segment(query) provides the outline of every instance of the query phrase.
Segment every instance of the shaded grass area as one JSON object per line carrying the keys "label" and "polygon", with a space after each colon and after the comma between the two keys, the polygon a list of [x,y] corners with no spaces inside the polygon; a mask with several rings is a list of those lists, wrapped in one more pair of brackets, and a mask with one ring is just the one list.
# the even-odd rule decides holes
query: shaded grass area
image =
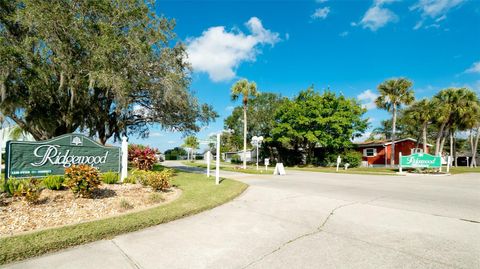
{"label": "shaded grass area", "polygon": [[[256,166],[247,165],[247,169],[242,169],[242,164],[240,164],[236,165],[222,162],[220,165],[220,169],[225,171],[238,172],[250,174],[265,174],[269,175],[273,173],[274,167],[270,166],[268,170],[269,171],[265,171],[265,167],[263,166],[259,166],[259,170],[256,170]],[[196,167],[201,168],[207,168],[207,164],[204,162],[198,162],[184,161],[182,163],[188,166]],[[210,165],[211,171],[215,171],[215,163],[212,162],[211,167]]]}
{"label": "shaded grass area", "polygon": [[[286,167],[287,173],[289,169],[301,171],[321,172],[330,173],[356,174],[379,175],[394,175],[398,170],[397,168],[381,167],[362,167],[350,168],[346,170],[342,167],[340,167],[338,172],[336,171],[336,167],[303,166],[302,166],[294,166],[290,167]],[[260,170],[256,170],[255,166],[247,166],[246,170],[240,169],[241,165],[234,165],[227,163],[222,162],[220,166],[220,170],[245,173],[252,174],[272,174],[274,167],[269,167],[268,171],[264,171],[264,166],[259,166]],[[480,167],[473,168],[465,167],[450,167],[450,174],[473,173],[480,173]],[[202,168],[207,168],[207,165],[203,162],[190,162],[186,161],[182,164]],[[213,162],[211,167],[212,171],[215,167],[215,164]],[[443,167],[442,169],[445,173],[446,169],[447,168]]]}
{"label": "shaded grass area", "polygon": [[450,173],[453,174],[471,173],[480,173],[480,167],[471,168],[467,167],[451,167],[450,169]]}
{"label": "shaded grass area", "polygon": [[191,215],[210,209],[231,200],[239,195],[247,188],[246,184],[237,181],[226,179],[219,185],[215,185],[214,181],[202,175],[182,172],[178,172],[172,180],[173,185],[179,187],[183,192],[180,198],[168,204],[133,213],[105,219],[68,226],[49,229],[21,235],[0,238],[0,265],[40,255],[69,247],[104,239],[108,239],[123,233],[131,232]]}
{"label": "shaded grass area", "polygon": [[395,175],[396,171],[397,173],[399,169],[380,167],[360,167],[350,168],[346,170],[342,167],[340,167],[338,172],[336,171],[336,167],[326,167],[304,166],[302,167],[298,166],[293,167],[287,167],[287,169],[291,169],[303,171],[321,172],[330,173],[356,174],[361,174],[384,175]]}

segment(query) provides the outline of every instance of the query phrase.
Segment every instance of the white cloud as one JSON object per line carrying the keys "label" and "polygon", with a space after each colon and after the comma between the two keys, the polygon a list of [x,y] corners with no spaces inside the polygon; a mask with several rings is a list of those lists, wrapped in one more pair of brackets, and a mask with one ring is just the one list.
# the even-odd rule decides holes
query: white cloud
{"label": "white cloud", "polygon": [[316,0],[317,3],[324,3],[328,1],[329,0]]}
{"label": "white cloud", "polygon": [[373,6],[369,8],[359,23],[364,28],[368,28],[372,31],[375,31],[391,22],[398,22],[398,16],[390,10],[381,6],[384,3],[388,3],[388,1],[377,1]]}
{"label": "white cloud", "polygon": [[[447,18],[446,14],[452,9],[462,4],[465,0],[419,0],[416,4],[410,7],[410,10],[416,10],[421,12],[421,20],[415,25],[413,29],[417,30],[417,29],[421,28],[424,23],[428,18],[433,19],[437,23],[446,19]],[[426,26],[426,29],[431,27]]]}
{"label": "white cloud", "polygon": [[258,46],[267,44],[272,45],[280,41],[279,34],[264,28],[261,21],[256,17],[252,17],[245,24],[251,34],[245,34],[240,31],[227,31],[224,26],[212,27],[203,32],[201,36],[194,38],[188,38],[187,43],[188,60],[192,65],[194,71],[208,73],[209,77],[214,81],[223,81],[233,79],[236,75],[236,69],[243,61],[255,61],[257,55],[260,51]]}
{"label": "white cloud", "polygon": [[326,7],[322,8],[317,8],[313,14],[312,13],[311,18],[316,19],[323,19],[327,18],[327,17],[330,12],[330,8],[329,7]]}
{"label": "white cloud", "polygon": [[174,144],[178,142],[177,141],[171,140],[170,140],[166,143],[170,144]]}
{"label": "white cloud", "polygon": [[433,18],[442,17],[450,10],[466,1],[464,0],[421,0],[409,9],[413,10],[417,10],[421,12],[423,17],[429,17]]}
{"label": "white cloud", "polygon": [[474,63],[473,64],[469,69],[465,70],[466,73],[480,73],[480,61]]}
{"label": "white cloud", "polygon": [[379,95],[373,92],[369,89],[368,89],[366,90],[357,96],[357,99],[363,104],[364,108],[365,108],[368,110],[376,108],[375,100],[378,96]]}
{"label": "white cloud", "polygon": [[160,137],[164,136],[162,133],[158,132],[151,132],[150,135],[150,137]]}
{"label": "white cloud", "polygon": [[233,111],[234,107],[235,106],[227,106],[225,109],[225,111]]}
{"label": "white cloud", "polygon": [[347,31],[343,31],[345,32],[342,32],[338,35],[341,37],[345,37],[350,33]]}

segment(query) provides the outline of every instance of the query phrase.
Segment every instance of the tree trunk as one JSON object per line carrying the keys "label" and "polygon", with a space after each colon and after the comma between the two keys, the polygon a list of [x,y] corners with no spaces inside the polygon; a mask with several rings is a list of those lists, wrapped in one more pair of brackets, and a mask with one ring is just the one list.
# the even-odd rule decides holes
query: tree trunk
{"label": "tree trunk", "polygon": [[426,121],[423,125],[422,131],[423,143],[423,152],[426,153],[427,153],[427,125]]}
{"label": "tree trunk", "polygon": [[439,149],[439,155],[440,153],[440,156],[443,151],[443,149],[447,135],[446,134],[442,136]]}
{"label": "tree trunk", "polygon": [[[471,167],[477,167],[476,158],[477,153],[478,145],[480,138],[480,125],[478,128],[477,126],[477,131],[475,140],[473,144],[472,153]],[[473,132],[472,134],[472,139],[473,137]]]}
{"label": "tree trunk", "polygon": [[243,112],[244,120],[244,132],[243,154],[243,169],[246,169],[246,158],[247,140],[247,106],[248,105],[244,104]]}
{"label": "tree trunk", "polygon": [[391,153],[391,159],[390,163],[392,168],[395,164],[395,148],[396,130],[396,105],[394,102],[393,106],[393,110],[392,127],[392,134]]}
{"label": "tree trunk", "polygon": [[457,162],[458,155],[457,152],[457,146],[456,142],[455,131],[452,130],[453,144],[453,148],[454,148],[453,152],[454,156],[453,157],[455,165],[455,167],[458,167]]}
{"label": "tree trunk", "polygon": [[[450,146],[450,154],[449,152],[451,162],[453,161],[454,154],[453,135],[452,129],[451,128],[449,132]],[[451,165],[451,163],[449,164]]]}
{"label": "tree trunk", "polygon": [[441,125],[437,135],[435,147],[435,155],[437,156],[442,153],[441,152],[440,147],[441,149],[441,143],[443,136],[444,130],[447,122],[446,121],[441,124]]}

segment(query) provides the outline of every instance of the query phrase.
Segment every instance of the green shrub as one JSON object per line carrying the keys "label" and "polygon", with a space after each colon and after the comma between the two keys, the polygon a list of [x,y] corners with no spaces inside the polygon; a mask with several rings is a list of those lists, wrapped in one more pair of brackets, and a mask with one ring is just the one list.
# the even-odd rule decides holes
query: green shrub
{"label": "green shrub", "polygon": [[42,185],[40,181],[36,179],[32,179],[28,180],[23,181],[23,196],[28,203],[34,204],[38,202],[40,196],[43,189]]}
{"label": "green shrub", "polygon": [[43,188],[40,183],[37,179],[31,178],[33,179],[9,179],[5,185],[4,190],[8,195],[16,197],[23,197],[26,201],[30,203],[34,203],[38,202],[40,195],[43,190]]}
{"label": "green shrub", "polygon": [[131,176],[124,178],[123,183],[125,184],[129,183],[130,184],[135,184],[137,183],[135,177]]}
{"label": "green shrub", "polygon": [[174,174],[172,169],[165,169],[159,172],[149,172],[147,178],[147,185],[149,186],[156,191],[163,191],[169,188],[170,188],[170,180],[173,175]]}
{"label": "green shrub", "polygon": [[147,171],[135,169],[133,170],[132,170],[129,177],[128,176],[128,180],[135,183],[139,183],[143,185],[147,185],[147,179],[149,172]]}
{"label": "green shrub", "polygon": [[231,158],[231,163],[238,164],[242,163],[242,161],[240,155],[236,154],[234,154]]}
{"label": "green shrub", "polygon": [[109,184],[115,184],[119,181],[119,177],[118,173],[112,172],[108,172],[101,174],[101,179],[104,183]]}
{"label": "green shrub", "polygon": [[145,186],[149,186],[153,189],[157,191],[162,191],[168,189],[170,186],[170,180],[174,173],[173,169],[164,169],[161,171],[155,171],[133,170],[129,176],[129,180],[134,181],[141,184]]}
{"label": "green shrub", "polygon": [[74,165],[65,169],[65,186],[72,190],[75,195],[83,197],[91,197],[93,191],[98,188],[101,183],[101,181],[96,168],[86,165]]}
{"label": "green shrub", "polygon": [[52,175],[45,177],[42,181],[42,185],[48,189],[53,190],[59,190],[63,188],[64,177],[59,175]]}
{"label": "green shrub", "polygon": [[362,161],[362,155],[360,152],[353,150],[349,150],[351,151],[346,151],[342,156],[342,163],[348,163],[350,164],[349,168],[359,167]]}
{"label": "green shrub", "polygon": [[2,191],[6,193],[10,196],[14,196],[17,197],[22,196],[23,190],[23,185],[24,187],[23,181],[24,183],[25,179],[21,179],[9,178],[5,184],[2,184]]}

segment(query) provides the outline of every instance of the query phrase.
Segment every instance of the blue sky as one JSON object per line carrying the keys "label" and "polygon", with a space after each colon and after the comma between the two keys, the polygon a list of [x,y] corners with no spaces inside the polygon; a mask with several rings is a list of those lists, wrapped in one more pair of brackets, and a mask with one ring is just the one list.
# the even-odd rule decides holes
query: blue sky
{"label": "blue sky", "polygon": [[[372,107],[371,102],[377,92],[375,87],[385,79],[402,76],[412,80],[417,98],[430,97],[443,88],[454,86],[465,86],[480,92],[480,1],[452,0],[421,0],[411,1],[373,0],[340,1],[326,0],[298,1],[159,1],[155,5],[157,14],[176,19],[178,40],[186,44],[194,71],[191,88],[202,102],[212,104],[221,117],[197,134],[200,139],[223,129],[223,120],[238,103],[231,102],[229,95],[231,85],[240,78],[255,81],[261,92],[276,92],[289,97],[313,84],[319,90],[327,88],[350,97],[360,98],[369,110],[365,116],[370,117],[372,128],[389,115]],[[159,127],[153,127],[150,138],[141,141],[132,137],[132,141],[151,145],[163,150],[182,144],[182,134],[159,131]]]}

